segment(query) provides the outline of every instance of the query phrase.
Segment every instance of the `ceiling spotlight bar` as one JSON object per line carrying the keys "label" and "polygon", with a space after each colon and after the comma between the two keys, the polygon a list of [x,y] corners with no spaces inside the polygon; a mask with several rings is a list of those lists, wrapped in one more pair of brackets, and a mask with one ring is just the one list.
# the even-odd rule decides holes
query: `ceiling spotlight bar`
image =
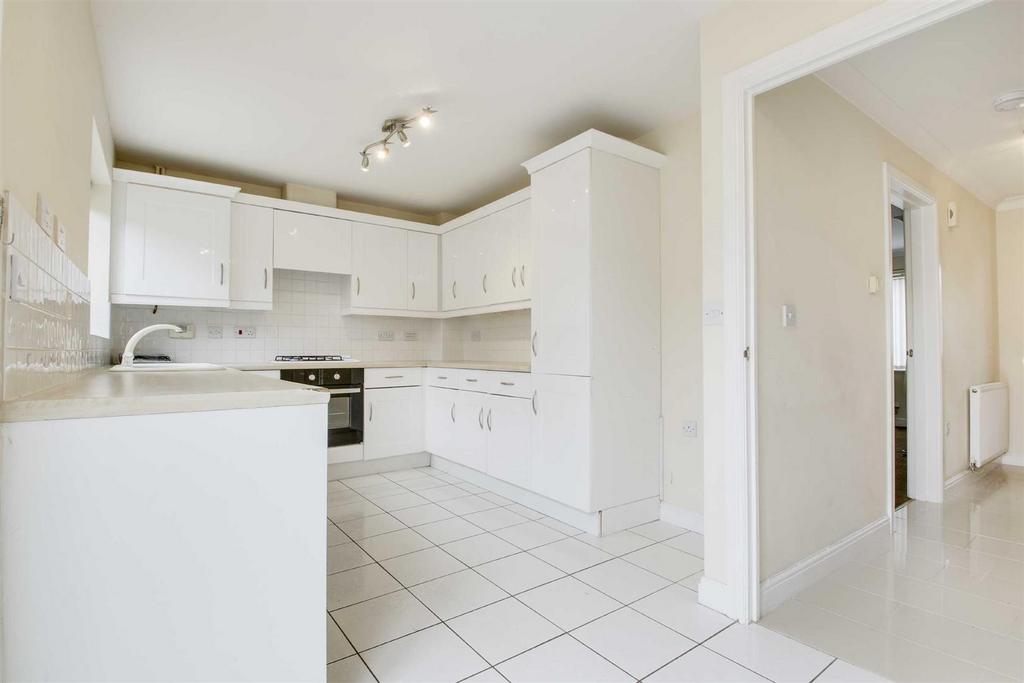
{"label": "ceiling spotlight bar", "polygon": [[407,118],[393,118],[385,120],[381,128],[384,137],[366,146],[360,154],[361,158],[361,170],[368,173],[370,166],[370,153],[374,151],[378,159],[386,159],[390,153],[390,146],[393,138],[397,138],[402,147],[409,147],[411,141],[406,131],[418,122],[421,128],[429,128],[432,122],[432,116],[438,111],[426,105],[415,116]]}

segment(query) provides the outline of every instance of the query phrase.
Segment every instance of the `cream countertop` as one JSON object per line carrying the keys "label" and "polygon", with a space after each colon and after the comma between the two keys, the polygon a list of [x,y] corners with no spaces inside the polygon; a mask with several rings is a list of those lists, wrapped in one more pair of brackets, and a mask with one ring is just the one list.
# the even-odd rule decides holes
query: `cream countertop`
{"label": "cream countertop", "polygon": [[82,378],[62,386],[12,401],[0,402],[0,422],[16,422],[242,409],[276,407],[325,403],[330,399],[326,393],[292,383],[232,370],[115,373],[104,368],[87,373]]}
{"label": "cream countertop", "polygon": [[425,367],[516,372],[530,372],[530,362],[464,361],[357,361],[313,362],[260,362],[223,364],[223,367],[246,371],[258,371],[290,369],[353,368],[392,368]]}

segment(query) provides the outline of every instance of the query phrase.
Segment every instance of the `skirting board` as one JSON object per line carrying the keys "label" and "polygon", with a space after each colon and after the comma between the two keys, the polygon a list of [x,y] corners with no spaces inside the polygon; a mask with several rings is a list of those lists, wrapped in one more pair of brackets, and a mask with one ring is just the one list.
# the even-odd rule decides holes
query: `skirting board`
{"label": "skirting board", "polygon": [[430,465],[430,454],[422,452],[389,457],[333,464],[329,464],[327,468],[327,479],[331,480],[347,478],[420,467],[424,467]]}
{"label": "skirting board", "polygon": [[1001,457],[1000,464],[1013,466],[1024,467],[1024,453],[1008,453]]}
{"label": "skirting board", "polygon": [[972,471],[968,469],[960,472],[952,476],[945,481],[944,488],[947,490],[954,486],[967,477],[972,474]]}
{"label": "skirting board", "polygon": [[662,502],[660,505],[660,519],[671,524],[681,527],[688,530],[703,534],[704,522],[702,513],[695,512],[687,510]]}
{"label": "skirting board", "polygon": [[762,582],[761,589],[761,615],[764,615],[787,600],[801,592],[847,562],[864,554],[864,548],[873,543],[887,542],[890,533],[888,516],[884,516],[856,531],[837,542],[813,554]]}
{"label": "skirting board", "polygon": [[702,576],[698,585],[698,602],[702,605],[719,612],[728,616],[732,616],[732,595],[727,585],[706,576]]}

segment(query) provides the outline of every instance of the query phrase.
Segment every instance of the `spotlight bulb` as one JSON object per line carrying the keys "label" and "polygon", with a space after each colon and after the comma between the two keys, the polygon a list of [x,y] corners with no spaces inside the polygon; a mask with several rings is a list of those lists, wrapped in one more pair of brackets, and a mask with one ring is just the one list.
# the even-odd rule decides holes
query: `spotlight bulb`
{"label": "spotlight bulb", "polygon": [[435,112],[429,106],[423,108],[419,117],[418,118],[419,125],[423,128],[429,128],[432,124],[432,114]]}
{"label": "spotlight bulb", "polygon": [[369,157],[363,153],[361,161],[361,169],[364,173],[369,171],[370,163]]}
{"label": "spotlight bulb", "polygon": [[403,148],[404,147],[410,147],[411,141],[405,132],[399,129],[397,136]]}
{"label": "spotlight bulb", "polygon": [[377,158],[382,159],[386,159],[389,155],[389,150],[386,145],[379,148],[376,153]]}

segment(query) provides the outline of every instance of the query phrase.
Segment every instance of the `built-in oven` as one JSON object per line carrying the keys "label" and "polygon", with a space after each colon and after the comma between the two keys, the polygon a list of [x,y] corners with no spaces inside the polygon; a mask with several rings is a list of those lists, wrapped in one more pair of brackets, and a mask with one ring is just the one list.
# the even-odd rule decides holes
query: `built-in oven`
{"label": "built-in oven", "polygon": [[330,394],[328,406],[328,447],[343,446],[362,443],[363,437],[363,368],[328,368],[327,369],[281,370],[281,379],[319,387]]}

